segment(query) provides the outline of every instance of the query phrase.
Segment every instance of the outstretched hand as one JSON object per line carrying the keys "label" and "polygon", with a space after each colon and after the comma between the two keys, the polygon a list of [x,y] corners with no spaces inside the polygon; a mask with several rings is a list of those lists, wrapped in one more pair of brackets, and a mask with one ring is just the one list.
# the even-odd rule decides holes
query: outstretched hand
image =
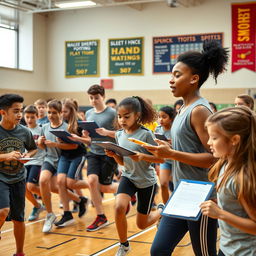
{"label": "outstretched hand", "polygon": [[148,151],[154,155],[159,158],[171,158],[172,156],[172,151],[171,146],[168,142],[161,140],[155,139],[155,141],[158,145],[157,146],[149,145],[143,145],[144,148]]}

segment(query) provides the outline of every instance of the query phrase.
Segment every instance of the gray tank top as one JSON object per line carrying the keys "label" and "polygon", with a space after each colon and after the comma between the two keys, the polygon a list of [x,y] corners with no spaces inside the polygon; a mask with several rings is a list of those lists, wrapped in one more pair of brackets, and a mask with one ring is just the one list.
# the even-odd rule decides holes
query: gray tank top
{"label": "gray tank top", "polygon": [[[191,115],[192,111],[196,106],[200,105],[204,106],[210,110],[210,106],[207,100],[203,98],[200,98],[192,104],[183,112],[177,114],[172,125],[171,132],[172,142],[172,146],[174,150],[185,152],[194,153],[203,153],[207,152],[194,130],[191,126]],[[173,178],[174,186],[176,187],[180,180],[180,179],[184,179],[204,181],[208,181],[208,168],[202,168],[193,166],[177,161],[173,161]]]}

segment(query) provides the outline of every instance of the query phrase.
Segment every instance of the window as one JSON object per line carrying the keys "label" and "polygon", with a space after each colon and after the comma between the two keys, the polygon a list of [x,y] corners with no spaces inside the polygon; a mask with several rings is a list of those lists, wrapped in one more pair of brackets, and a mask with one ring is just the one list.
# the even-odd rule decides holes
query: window
{"label": "window", "polygon": [[18,15],[18,11],[14,9],[6,7],[1,7],[0,14],[0,39],[1,37],[0,44],[0,66],[5,67],[14,68],[18,68],[18,51],[17,53],[18,45],[18,21],[17,17]]}
{"label": "window", "polygon": [[5,67],[13,68],[17,68],[17,29],[14,29],[8,26],[5,27],[0,24],[0,39],[1,37],[0,44],[0,57],[1,55],[0,62],[0,66]]}

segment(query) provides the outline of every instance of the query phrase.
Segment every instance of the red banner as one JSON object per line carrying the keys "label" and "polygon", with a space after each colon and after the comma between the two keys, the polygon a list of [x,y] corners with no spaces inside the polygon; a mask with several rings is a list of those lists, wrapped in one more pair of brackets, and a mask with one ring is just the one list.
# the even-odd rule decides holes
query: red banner
{"label": "red banner", "polygon": [[242,68],[246,68],[253,71],[256,71],[256,2],[249,3],[237,4],[232,4],[232,72],[236,71]]}

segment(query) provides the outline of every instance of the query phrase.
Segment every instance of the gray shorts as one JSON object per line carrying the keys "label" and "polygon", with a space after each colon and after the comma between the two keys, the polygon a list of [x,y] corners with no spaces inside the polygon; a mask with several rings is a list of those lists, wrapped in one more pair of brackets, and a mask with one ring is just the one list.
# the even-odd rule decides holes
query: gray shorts
{"label": "gray shorts", "polygon": [[0,197],[0,209],[6,208],[10,208],[9,214],[7,219],[9,220],[13,220],[23,222],[24,220],[25,199],[25,192],[26,188],[25,183],[26,185],[25,180],[23,180],[13,184],[8,184],[2,181],[0,181],[0,192],[1,190]]}

